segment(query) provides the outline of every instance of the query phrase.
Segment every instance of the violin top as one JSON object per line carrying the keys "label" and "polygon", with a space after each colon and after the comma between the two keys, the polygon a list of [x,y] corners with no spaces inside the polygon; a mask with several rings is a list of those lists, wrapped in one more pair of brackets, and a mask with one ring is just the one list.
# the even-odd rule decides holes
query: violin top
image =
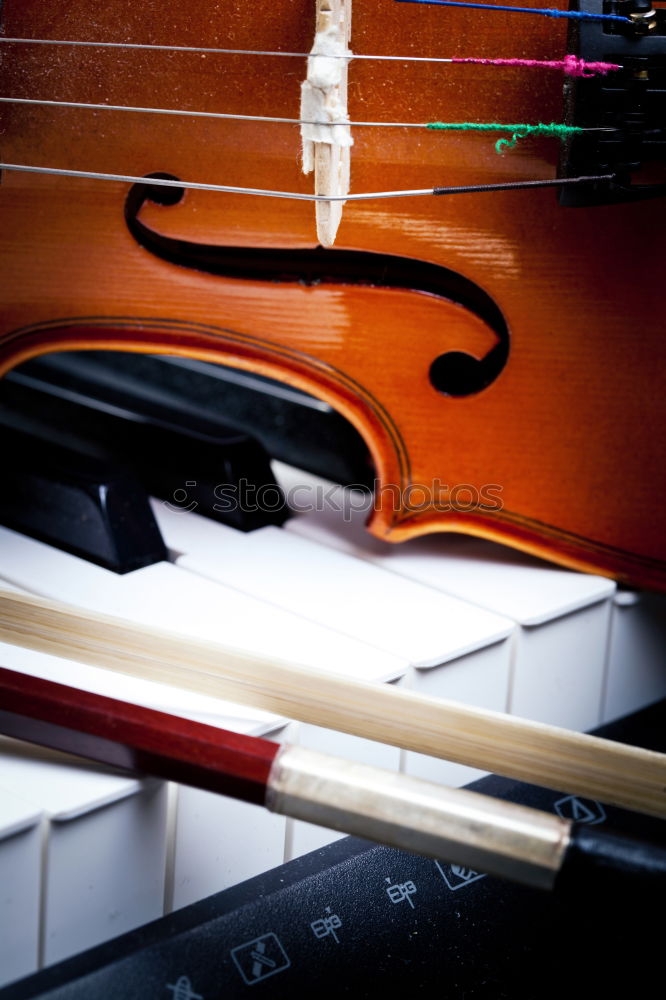
{"label": "violin top", "polygon": [[[4,0],[4,37],[123,43],[118,47],[1,43],[1,95],[13,98],[193,112],[185,115],[13,103],[0,104],[4,163],[136,178],[158,175],[178,187],[4,170],[0,190],[0,363],[4,370],[47,350],[97,347],[191,355],[270,375],[324,398],[351,420],[369,444],[377,474],[377,503],[369,529],[395,542],[431,530],[454,530],[483,535],[575,567],[593,570],[633,584],[666,589],[666,527],[662,503],[665,350],[660,309],[662,198],[599,205],[608,192],[600,183],[562,205],[550,187],[346,201],[333,247],[317,247],[313,202],[189,188],[186,182],[312,195],[313,179],[301,173],[299,125],[264,118],[299,119],[305,58],[189,51],[182,47],[308,53],[315,34],[315,0],[275,0],[269,16],[255,5],[225,3],[213,20],[210,5],[111,0],[100,8],[82,0],[54,9],[36,0]],[[585,80],[568,80],[555,68],[350,58],[347,68],[350,122],[540,123],[584,121],[583,128],[600,128],[610,120]],[[499,154],[487,132],[350,125],[351,194],[554,180],[589,165],[604,173],[592,132],[577,147],[554,136],[527,136]],[[573,48],[561,20],[376,0],[364,0],[352,12],[350,51],[365,55],[561,61]],[[661,58],[656,40],[639,38],[627,57],[625,38],[608,31],[602,40],[611,62],[615,44],[629,96]],[[251,118],[198,117],[194,112]]]}

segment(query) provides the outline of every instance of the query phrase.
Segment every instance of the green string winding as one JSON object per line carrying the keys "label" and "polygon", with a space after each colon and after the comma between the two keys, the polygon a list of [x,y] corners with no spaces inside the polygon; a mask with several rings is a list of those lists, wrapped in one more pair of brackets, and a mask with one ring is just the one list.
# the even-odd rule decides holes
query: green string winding
{"label": "green string winding", "polygon": [[582,128],[555,123],[523,124],[479,123],[468,122],[460,123],[451,123],[434,122],[426,124],[426,128],[431,130],[452,131],[476,131],[481,132],[500,131],[513,133],[510,139],[499,139],[495,145],[496,152],[501,154],[506,149],[513,149],[518,141],[530,135],[556,137],[563,141],[570,135],[582,132]]}

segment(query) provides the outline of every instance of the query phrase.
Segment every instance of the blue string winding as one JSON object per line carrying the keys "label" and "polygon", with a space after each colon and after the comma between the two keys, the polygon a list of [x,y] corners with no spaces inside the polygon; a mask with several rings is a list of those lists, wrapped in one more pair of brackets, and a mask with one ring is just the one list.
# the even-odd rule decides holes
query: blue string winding
{"label": "blue string winding", "polygon": [[627,23],[633,23],[630,18],[618,15],[604,14],[594,14],[586,12],[572,11],[565,11],[557,9],[518,7],[472,2],[465,2],[465,0],[396,0],[396,2],[413,3],[492,10],[514,13],[523,13],[536,14],[556,18],[563,18],[592,21],[605,21]]}

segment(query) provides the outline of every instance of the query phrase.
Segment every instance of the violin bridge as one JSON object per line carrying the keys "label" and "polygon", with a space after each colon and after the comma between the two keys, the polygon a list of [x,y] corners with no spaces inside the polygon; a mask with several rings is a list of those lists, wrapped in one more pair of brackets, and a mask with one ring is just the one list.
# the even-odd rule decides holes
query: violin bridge
{"label": "violin bridge", "polygon": [[[347,108],[347,72],[348,60],[339,56],[352,55],[348,47],[351,25],[351,0],[316,0],[316,33],[307,68],[307,77],[301,87],[301,108],[302,168],[305,175],[314,171],[314,194],[329,197],[339,197],[348,194],[350,177],[350,152],[353,142]],[[342,215],[344,201],[316,202],[316,223],[318,240],[322,246],[329,247],[333,245]]]}

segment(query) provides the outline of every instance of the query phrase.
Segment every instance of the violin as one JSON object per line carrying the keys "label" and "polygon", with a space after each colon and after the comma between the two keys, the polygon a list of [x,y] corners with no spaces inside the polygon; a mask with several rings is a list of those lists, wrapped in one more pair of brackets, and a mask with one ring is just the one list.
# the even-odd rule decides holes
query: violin
{"label": "violin", "polygon": [[[663,41],[663,22],[652,35],[594,28],[597,49],[621,67],[613,84],[566,78],[552,67],[436,62],[437,58],[561,60],[592,28],[569,29],[563,20],[378,0],[319,0],[317,17],[345,6],[351,56],[345,61],[348,121],[347,157],[351,184],[331,246],[318,245],[325,208],[309,199],[324,183],[301,172],[300,99],[315,31],[315,0],[277,0],[267,8],[239,2],[72,1],[55,7],[37,0],[3,0],[0,42],[1,150],[0,371],[47,351],[92,348],[192,356],[271,376],[325,400],[347,417],[368,443],[376,471],[376,505],[368,526],[376,536],[395,542],[438,530],[483,536],[559,562],[640,586],[666,590],[666,516],[662,499],[666,407],[661,276],[665,202],[651,160],[661,155],[661,136],[639,121]],[[442,131],[407,126],[432,122],[562,122],[567,116],[587,131],[567,143],[556,135],[527,135],[497,152],[494,137],[480,130]],[[620,111],[602,110],[602,102],[621,92]]]}

